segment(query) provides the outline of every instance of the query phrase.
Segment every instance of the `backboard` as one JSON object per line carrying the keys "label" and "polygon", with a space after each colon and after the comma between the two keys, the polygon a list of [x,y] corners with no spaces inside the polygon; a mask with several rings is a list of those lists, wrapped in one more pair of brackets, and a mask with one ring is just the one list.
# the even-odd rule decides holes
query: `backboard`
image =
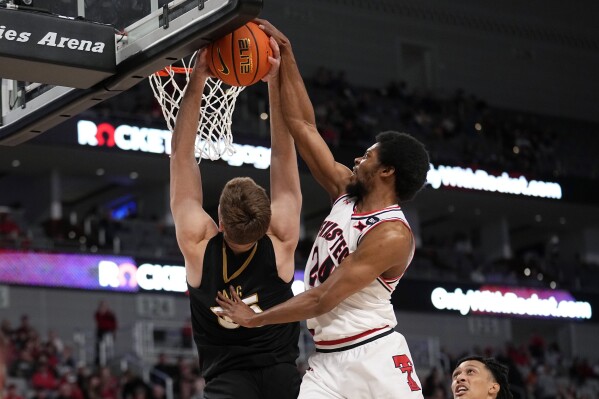
{"label": "backboard", "polygon": [[[0,3],[0,25],[9,26],[8,21],[1,20],[17,15],[21,18],[40,18],[40,8],[45,16],[59,17],[59,28],[86,21],[110,26],[114,33],[114,68],[103,68],[100,72],[92,71],[93,67],[84,65],[74,69],[63,69],[72,66],[74,59],[69,60],[61,55],[55,64],[41,64],[63,73],[62,79],[70,83],[68,73],[79,74],[84,78],[76,80],[80,88],[2,78],[0,102],[2,112],[0,124],[0,145],[14,146],[31,139],[71,117],[134,86],[155,72],[190,54],[214,40],[244,24],[258,15],[262,8],[262,0],[143,0],[126,1],[107,0],[35,0],[30,8],[12,5],[20,3],[16,0],[5,0]],[[61,32],[55,32],[55,38],[44,36],[39,40],[32,40],[32,52],[39,48],[39,42],[45,40],[44,52],[33,54],[31,58],[45,56],[60,47]],[[71,44],[75,50],[82,46],[82,40],[69,42],[66,38],[62,44],[67,47]],[[86,80],[85,74],[90,71],[94,72],[88,76],[95,81]],[[22,31],[11,35],[17,40]],[[37,80],[42,80],[38,69]],[[29,59],[24,65],[32,65]],[[55,19],[48,19],[54,24]]]}

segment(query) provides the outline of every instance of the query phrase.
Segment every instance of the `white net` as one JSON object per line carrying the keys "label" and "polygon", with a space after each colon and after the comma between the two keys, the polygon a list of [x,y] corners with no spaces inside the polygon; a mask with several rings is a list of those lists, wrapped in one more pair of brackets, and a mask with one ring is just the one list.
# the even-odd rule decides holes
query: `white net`
{"label": "white net", "polygon": [[[199,162],[203,158],[214,160],[220,159],[222,155],[226,153],[230,155],[234,154],[233,139],[231,130],[232,124],[232,117],[235,107],[236,100],[239,94],[245,87],[241,86],[230,87],[224,84],[219,79],[208,78],[205,85],[198,129],[198,136],[196,140],[196,156]],[[149,80],[155,97],[160,105],[169,130],[173,132],[179,105],[189,81],[189,77],[197,52],[187,60],[181,60],[182,67],[168,67],[163,70],[150,75]]]}

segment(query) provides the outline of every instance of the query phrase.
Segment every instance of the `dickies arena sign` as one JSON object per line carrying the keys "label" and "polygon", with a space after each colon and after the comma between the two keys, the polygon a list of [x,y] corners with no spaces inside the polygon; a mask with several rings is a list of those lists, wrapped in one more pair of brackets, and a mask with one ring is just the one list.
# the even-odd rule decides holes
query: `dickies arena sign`
{"label": "dickies arena sign", "polygon": [[4,8],[0,8],[0,76],[6,79],[44,83],[77,88],[87,88],[113,75],[116,71],[115,50],[115,32],[113,27],[107,25],[42,13]]}

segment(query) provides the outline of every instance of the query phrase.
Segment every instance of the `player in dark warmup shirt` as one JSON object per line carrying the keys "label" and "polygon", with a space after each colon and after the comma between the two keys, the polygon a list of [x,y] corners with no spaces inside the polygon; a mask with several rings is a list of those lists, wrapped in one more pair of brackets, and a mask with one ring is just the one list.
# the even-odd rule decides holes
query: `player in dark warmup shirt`
{"label": "player in dark warmup shirt", "polygon": [[202,95],[206,79],[210,75],[206,63],[206,50],[201,50],[180,108],[172,140],[171,170],[171,207],[175,223],[178,244],[184,256],[190,299],[193,334],[206,384],[204,394],[207,399],[241,398],[258,399],[270,398],[277,399],[296,398],[299,391],[300,378],[296,365],[298,354],[299,323],[288,323],[248,329],[216,314],[221,311],[215,299],[217,292],[227,294],[230,286],[234,286],[239,298],[257,311],[265,310],[292,297],[291,285],[294,273],[294,253],[299,237],[301,198],[297,161],[293,140],[286,127],[281,112],[278,73],[280,58],[277,44],[271,39],[274,57],[270,57],[271,70],[267,76],[271,114],[271,136],[270,201],[265,190],[249,178],[235,178],[227,183],[220,197],[217,223],[204,211],[201,176],[194,152]]}

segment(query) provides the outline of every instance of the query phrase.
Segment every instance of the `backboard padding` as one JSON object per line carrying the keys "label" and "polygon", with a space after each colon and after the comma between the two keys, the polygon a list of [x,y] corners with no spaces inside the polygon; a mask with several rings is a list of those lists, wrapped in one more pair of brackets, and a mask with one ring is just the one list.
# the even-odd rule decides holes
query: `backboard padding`
{"label": "backboard padding", "polygon": [[[8,110],[2,110],[2,126],[0,126],[0,145],[16,145],[31,139],[71,117],[134,86],[151,74],[191,54],[198,49],[258,16],[262,8],[262,0],[175,0],[168,3],[168,10],[158,10],[127,28],[127,42],[116,49],[116,73],[103,81],[87,89],[78,89],[59,86],[55,86],[32,98],[28,98],[28,91],[22,90],[18,93],[9,93],[14,97],[19,94],[25,97],[22,107],[16,106]],[[3,96],[10,95],[3,89]],[[168,20],[168,28],[163,22]],[[4,97],[0,103],[6,104]],[[11,104],[17,102],[11,99]]]}

